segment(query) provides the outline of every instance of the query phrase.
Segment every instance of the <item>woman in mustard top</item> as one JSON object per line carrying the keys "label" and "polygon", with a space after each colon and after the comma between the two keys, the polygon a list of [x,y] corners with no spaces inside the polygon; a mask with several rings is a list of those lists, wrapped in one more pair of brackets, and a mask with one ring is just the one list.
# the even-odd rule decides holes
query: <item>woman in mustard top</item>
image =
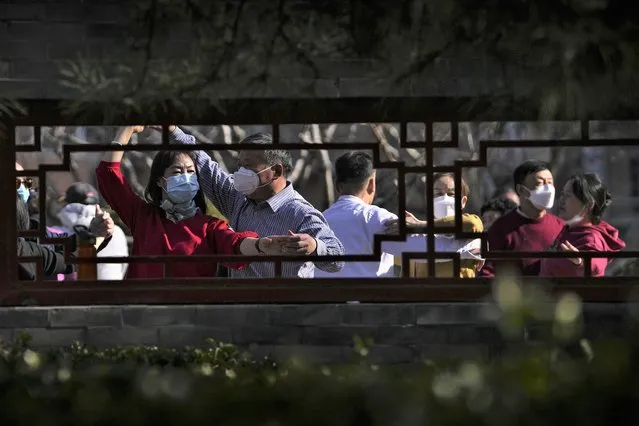
{"label": "woman in mustard top", "polygon": [[[484,261],[480,256],[481,239],[456,239],[454,235],[442,234],[435,234],[435,252],[458,252],[461,258],[459,276],[463,278],[474,278],[477,272],[483,265]],[[443,173],[434,175],[434,227],[449,227],[455,225],[455,185],[453,173]],[[401,256],[403,252],[427,252],[427,234],[409,234],[405,242],[384,242],[383,251],[395,255],[395,264],[401,266]],[[479,216],[471,214],[462,213],[462,225],[464,232],[483,232],[483,225]],[[428,266],[427,259],[415,259],[410,261],[410,268],[409,277],[428,277]],[[436,259],[435,277],[453,277],[453,259]],[[461,209],[465,207],[468,199],[469,189],[467,183],[462,179],[461,196]],[[426,226],[426,221],[422,221],[407,213],[407,221],[416,226]],[[390,221],[387,225],[387,233],[398,233],[398,221]]]}

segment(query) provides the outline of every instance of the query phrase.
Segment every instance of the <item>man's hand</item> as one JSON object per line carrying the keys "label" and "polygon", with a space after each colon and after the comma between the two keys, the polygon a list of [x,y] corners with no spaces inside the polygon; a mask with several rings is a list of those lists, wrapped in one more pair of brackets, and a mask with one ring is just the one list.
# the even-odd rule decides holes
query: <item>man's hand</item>
{"label": "man's hand", "polygon": [[[578,253],[579,251],[577,248],[568,241],[565,241],[559,245],[559,248],[563,251],[567,251],[574,252]],[[577,266],[582,266],[580,265],[584,262],[582,258],[574,257],[576,258],[569,258],[570,261]]]}
{"label": "man's hand", "polygon": [[275,244],[281,245],[282,249],[281,254],[290,255],[310,255],[316,252],[317,244],[315,238],[308,234],[296,234],[289,230],[289,235],[274,236],[268,237]]}
{"label": "man's hand", "polygon": [[[150,125],[146,127],[148,127],[154,130],[161,132],[162,130],[162,126],[158,125]],[[169,125],[168,130],[170,131],[168,132],[173,132],[175,130],[176,126],[174,125]]]}
{"label": "man's hand", "polygon": [[[406,211],[405,213],[406,217],[406,224],[408,228],[415,227],[423,227],[427,226],[427,221],[422,221],[418,219],[410,212]],[[385,234],[399,234],[399,219],[395,219],[387,221],[384,225],[385,227]]]}
{"label": "man's hand", "polygon": [[279,255],[284,254],[283,252],[285,241],[276,237],[263,237],[259,239],[258,244],[259,250],[265,254],[270,255]]}
{"label": "man's hand", "polygon": [[97,237],[101,237],[105,238],[110,237],[113,233],[115,225],[113,220],[108,212],[103,212],[99,206],[100,205],[96,205],[96,215],[90,224],[89,229],[91,233]]}

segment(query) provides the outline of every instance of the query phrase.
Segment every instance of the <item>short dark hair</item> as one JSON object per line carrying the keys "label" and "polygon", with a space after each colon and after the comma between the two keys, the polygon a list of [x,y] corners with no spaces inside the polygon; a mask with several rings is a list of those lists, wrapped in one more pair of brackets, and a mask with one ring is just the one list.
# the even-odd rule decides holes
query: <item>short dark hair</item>
{"label": "short dark hair", "polygon": [[337,158],[335,162],[335,180],[337,188],[341,193],[348,194],[353,194],[359,192],[364,186],[374,172],[373,159],[370,155],[364,152],[356,151],[351,151]]}
{"label": "short dark hair", "polygon": [[585,173],[571,176],[568,180],[571,184],[571,188],[575,196],[585,205],[591,208],[589,215],[592,222],[596,224],[601,221],[603,214],[606,209],[612,202],[612,196],[600,179],[598,175],[594,173]]}
{"label": "short dark hair", "polygon": [[[155,156],[152,163],[149,179],[144,195],[146,201],[151,204],[159,208],[163,200],[163,191],[157,183],[159,179],[163,176],[166,169],[173,164],[176,158],[182,155],[185,155],[191,158],[195,165],[197,165],[196,159],[196,155],[192,152],[166,151],[160,151]],[[194,199],[196,205],[204,214],[206,211],[206,201],[200,185],[200,189],[197,193]],[[199,175],[196,166],[196,173],[199,182]]]}
{"label": "short dark hair", "polygon": [[16,196],[16,221],[17,219],[16,228],[19,231],[28,231],[30,228],[30,217],[26,203],[22,199],[17,193]]}
{"label": "short dark hair", "polygon": [[495,190],[491,196],[491,199],[494,199],[499,198],[503,196],[509,192],[512,192],[517,193],[511,184],[507,184],[499,187]]}
{"label": "short dark hair", "polygon": [[[282,165],[286,174],[289,174],[293,169],[292,157],[289,151],[278,149],[265,149],[262,154],[266,162],[270,167],[278,164]],[[271,134],[265,133],[257,133],[248,136],[241,140],[239,144],[262,144],[264,145],[273,144],[273,138]]]}
{"label": "short dark hair", "polygon": [[[455,178],[455,173],[451,172],[444,172],[442,173],[434,173],[433,178],[433,183],[439,180],[444,177],[448,177],[454,180]],[[467,197],[469,194],[469,187],[465,180],[464,180],[462,176],[461,181],[461,193],[462,197],[465,196]]]}
{"label": "short dark hair", "polygon": [[503,215],[518,207],[517,203],[506,197],[502,196],[500,197],[494,198],[486,202],[481,206],[480,213],[482,215],[488,211],[494,211],[498,212]]}
{"label": "short dark hair", "polygon": [[523,184],[526,177],[532,174],[545,170],[550,170],[550,165],[548,162],[537,160],[527,160],[519,165],[513,172],[513,182],[515,186]]}

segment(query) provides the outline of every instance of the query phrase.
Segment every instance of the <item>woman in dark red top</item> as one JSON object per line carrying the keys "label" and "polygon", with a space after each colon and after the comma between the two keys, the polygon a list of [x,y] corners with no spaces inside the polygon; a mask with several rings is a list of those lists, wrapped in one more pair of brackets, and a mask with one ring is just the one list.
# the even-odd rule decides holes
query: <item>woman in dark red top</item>
{"label": "woman in dark red top", "polygon": [[[264,254],[281,254],[281,244],[274,239],[262,238],[252,231],[236,232],[227,226],[227,222],[205,214],[206,208],[204,196],[199,186],[193,155],[189,152],[177,152],[161,151],[154,158],[144,201],[131,190],[120,168],[123,152],[106,152],[96,172],[100,193],[131,231],[134,237],[132,255],[176,255],[237,254],[253,255]],[[202,277],[215,277],[217,266],[215,262],[167,262],[165,275],[163,263],[149,264],[133,263],[128,266],[127,278]],[[123,129],[114,144],[127,145],[133,133],[143,131],[144,126],[131,126]],[[231,264],[232,268],[240,269],[247,264]]]}
{"label": "woman in dark red top", "polygon": [[[576,258],[546,258],[541,261],[540,275],[548,277],[567,276],[584,276],[584,260],[577,256],[579,252],[587,251],[592,252],[617,252],[625,248],[625,242],[619,238],[619,231],[601,218],[607,207],[612,201],[612,197],[597,175],[592,173],[573,175],[564,186],[560,199],[560,217],[565,220],[566,228],[553,245],[554,250],[575,252]],[[594,277],[604,276],[607,266],[613,259],[604,257],[591,259],[591,272]]]}

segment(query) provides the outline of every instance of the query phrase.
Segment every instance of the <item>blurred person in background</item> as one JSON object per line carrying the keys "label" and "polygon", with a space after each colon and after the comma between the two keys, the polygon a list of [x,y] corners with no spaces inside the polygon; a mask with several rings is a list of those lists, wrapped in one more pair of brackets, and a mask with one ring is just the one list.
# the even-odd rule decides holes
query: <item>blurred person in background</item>
{"label": "blurred person in background", "polygon": [[[612,201],[612,197],[597,175],[592,173],[572,175],[565,185],[559,199],[559,215],[567,224],[564,230],[554,243],[551,249],[567,252],[574,252],[576,256],[571,258],[542,259],[541,264],[540,276],[548,277],[561,276],[584,276],[584,260],[578,256],[578,252],[617,252],[625,248],[625,242],[619,238],[619,231],[601,218]],[[615,259],[603,258],[592,258],[591,263],[592,277],[600,277],[605,275],[606,267]]]}
{"label": "blurred person in background", "polygon": [[[75,271],[73,265],[67,265],[64,259],[64,255],[34,241],[29,241],[21,237],[17,237],[17,255],[20,257],[41,257],[43,264],[44,274],[47,276],[55,276],[59,274],[71,274]],[[16,195],[16,228],[18,232],[27,231],[30,225],[28,207],[18,192]],[[18,264],[18,280],[35,280],[37,271],[35,263],[26,262]]]}
{"label": "blurred person in background", "polygon": [[[66,203],[57,215],[63,227],[52,227],[50,231],[71,234],[75,225],[83,225],[89,227],[94,218],[101,217],[105,220],[110,217],[109,213],[101,210],[99,203],[99,196],[97,190],[89,183],[76,182],[67,189],[65,196],[60,200]],[[127,257],[129,253],[126,236],[122,229],[113,223],[110,242],[96,255],[100,257]],[[127,264],[99,263],[97,267],[97,279],[102,280],[122,280],[126,274]]]}
{"label": "blurred person in background", "polygon": [[[518,166],[513,173],[513,182],[520,200],[520,207],[496,219],[487,231],[488,250],[542,252],[548,250],[563,229],[564,221],[548,211],[554,206],[555,192],[553,176],[546,161],[528,160]],[[515,260],[493,260],[487,259],[479,275],[483,277],[493,278],[498,272],[498,265],[510,265],[517,273],[527,276],[539,276],[541,259],[537,258],[526,258]]]}
{"label": "blurred person in background", "polygon": [[501,195],[500,197],[492,199],[483,204],[480,210],[481,219],[484,225],[485,229],[489,229],[496,219],[504,215],[517,208],[519,206],[512,199]]}
{"label": "blurred person in background", "polygon": [[[16,191],[18,198],[24,202],[29,218],[29,225],[28,230],[39,230],[40,226],[39,203],[39,193],[36,188],[32,179],[25,177],[16,177]],[[91,233],[100,238],[102,243],[98,248],[99,252],[109,245],[114,224],[111,218],[107,215],[102,215],[93,218],[86,225]],[[68,229],[47,226],[44,231],[46,238],[53,239],[73,237],[73,243],[75,243],[75,237],[72,228]],[[45,273],[44,280],[55,280],[59,281],[68,280],[74,280],[76,276],[74,272],[69,275],[58,273],[53,275],[49,275]],[[53,244],[43,244],[42,246],[61,254],[64,246]],[[24,171],[24,168],[17,161],[15,164],[16,171]],[[24,238],[27,241],[39,243],[37,237]]]}
{"label": "blurred person in background", "polygon": [[513,189],[511,185],[507,185],[497,189],[492,195],[491,198],[494,199],[501,198],[505,198],[511,200],[516,206],[520,206],[520,197],[515,189]]}

